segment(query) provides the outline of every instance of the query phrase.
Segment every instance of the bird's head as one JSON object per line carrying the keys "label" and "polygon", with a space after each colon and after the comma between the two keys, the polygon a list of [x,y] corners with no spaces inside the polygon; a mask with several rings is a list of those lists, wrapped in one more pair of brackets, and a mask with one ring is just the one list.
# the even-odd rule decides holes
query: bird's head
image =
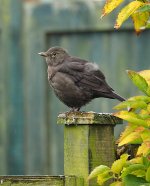
{"label": "bird's head", "polygon": [[49,48],[46,52],[42,52],[38,53],[40,55],[44,57],[46,61],[47,65],[54,66],[56,66],[62,63],[68,55],[69,55],[65,49],[58,47],[53,47]]}

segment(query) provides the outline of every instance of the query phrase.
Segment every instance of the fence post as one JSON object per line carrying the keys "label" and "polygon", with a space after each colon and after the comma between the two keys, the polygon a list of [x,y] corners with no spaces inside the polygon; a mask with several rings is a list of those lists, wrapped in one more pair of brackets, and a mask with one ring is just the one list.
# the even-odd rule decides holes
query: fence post
{"label": "fence post", "polygon": [[57,123],[65,125],[64,130],[64,175],[73,175],[84,178],[84,186],[96,186],[97,184],[95,180],[88,181],[87,178],[90,172],[97,166],[101,164],[110,165],[115,159],[114,136],[114,126],[117,124],[122,124],[122,120],[109,114],[89,112],[72,112],[68,113],[62,113],[58,116]]}

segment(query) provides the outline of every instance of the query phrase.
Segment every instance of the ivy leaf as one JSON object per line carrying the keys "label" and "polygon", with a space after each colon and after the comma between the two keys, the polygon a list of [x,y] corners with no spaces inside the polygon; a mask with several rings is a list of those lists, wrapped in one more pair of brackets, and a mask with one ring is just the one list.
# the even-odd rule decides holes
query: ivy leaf
{"label": "ivy leaf", "polygon": [[120,159],[119,159],[115,161],[114,162],[112,165],[111,169],[113,173],[118,174],[120,174],[123,168],[126,163],[129,156],[128,154],[124,154],[122,155],[121,155]]}
{"label": "ivy leaf", "polygon": [[111,12],[123,2],[125,0],[107,0],[104,6],[102,13],[101,18]]}
{"label": "ivy leaf", "polygon": [[128,70],[127,72],[133,83],[142,91],[149,96],[150,96],[150,94],[148,84],[144,78],[136,72],[134,71]]}
{"label": "ivy leaf", "polygon": [[115,26],[113,27],[117,29],[118,29],[127,18],[134,13],[137,9],[143,5],[144,5],[144,3],[139,1],[133,1],[131,2],[122,9],[121,11],[118,15]]}
{"label": "ivy leaf", "polygon": [[108,172],[106,173],[110,172],[110,168],[109,167],[104,165],[99,165],[101,166],[98,166],[95,168],[94,169],[90,174],[88,177],[88,179],[92,179],[98,176],[98,175]]}

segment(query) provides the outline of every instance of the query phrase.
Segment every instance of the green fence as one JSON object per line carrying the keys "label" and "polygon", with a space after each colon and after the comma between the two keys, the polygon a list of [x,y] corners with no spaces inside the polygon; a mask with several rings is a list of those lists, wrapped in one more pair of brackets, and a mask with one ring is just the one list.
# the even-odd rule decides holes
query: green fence
{"label": "green fence", "polygon": [[[150,67],[149,59],[150,55],[150,31],[145,31],[139,38],[135,35],[130,23],[127,22],[119,31],[114,31],[113,26],[116,17],[115,13],[100,21],[100,11],[103,5],[98,1],[85,2],[79,1],[73,1],[66,3],[62,2],[42,3],[34,1],[29,1],[25,2],[18,0],[1,0],[0,3],[0,99],[1,106],[0,113],[0,157],[1,161],[0,174],[29,174],[33,175],[54,174],[63,174],[63,126],[56,126],[56,118],[59,112],[63,112],[69,109],[58,101],[49,87],[47,80],[46,67],[45,63],[36,53],[47,49],[51,46],[58,45],[67,49],[70,53],[95,62],[99,64],[106,76],[110,85],[120,94],[125,97],[128,97],[138,93],[132,85],[125,72],[126,69],[138,70],[147,69]],[[82,109],[82,110],[101,112],[112,112],[112,107],[119,103],[115,100],[97,99]],[[121,126],[116,129],[116,135],[121,130]]]}

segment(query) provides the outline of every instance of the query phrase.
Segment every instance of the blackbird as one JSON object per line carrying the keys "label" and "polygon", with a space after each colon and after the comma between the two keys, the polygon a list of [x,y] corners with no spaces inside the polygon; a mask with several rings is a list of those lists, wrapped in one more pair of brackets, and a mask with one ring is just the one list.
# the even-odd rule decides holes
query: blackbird
{"label": "blackbird", "polygon": [[81,107],[85,105],[91,101],[92,99],[101,97],[113,99],[117,99],[120,101],[124,101],[125,99],[120,96],[121,95],[116,94],[112,88],[106,82],[104,74],[100,71],[98,65],[94,63],[92,63],[86,60],[71,56],[68,53],[65,49],[58,47],[50,47],[47,52],[43,52],[37,53],[40,55],[44,57],[46,61],[48,68],[47,70],[48,74],[48,80],[56,95],[60,100],[61,101],[71,109],[70,111],[79,111]]}

